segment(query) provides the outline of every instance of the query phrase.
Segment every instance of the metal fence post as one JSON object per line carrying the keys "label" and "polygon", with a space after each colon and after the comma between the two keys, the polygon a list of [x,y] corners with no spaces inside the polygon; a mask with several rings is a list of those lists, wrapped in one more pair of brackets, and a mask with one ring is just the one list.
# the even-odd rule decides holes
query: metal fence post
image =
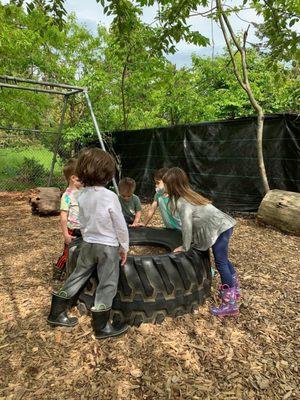
{"label": "metal fence post", "polygon": [[[84,92],[87,103],[93,122],[95,129],[97,133],[98,137],[102,150],[106,151],[106,150],[102,136],[95,116],[94,113],[90,99],[88,95],[88,92],[86,88],[84,91]],[[117,194],[119,195],[119,192],[117,184],[115,178],[112,179],[112,180],[114,188]]]}
{"label": "metal fence post", "polygon": [[48,181],[47,185],[48,187],[51,185],[54,171],[55,163],[56,163],[57,155],[59,147],[61,141],[63,125],[66,111],[68,98],[68,95],[65,95],[64,98],[63,110],[62,111],[61,118],[58,130],[58,134],[54,150],[53,151],[53,156],[50,169]]}

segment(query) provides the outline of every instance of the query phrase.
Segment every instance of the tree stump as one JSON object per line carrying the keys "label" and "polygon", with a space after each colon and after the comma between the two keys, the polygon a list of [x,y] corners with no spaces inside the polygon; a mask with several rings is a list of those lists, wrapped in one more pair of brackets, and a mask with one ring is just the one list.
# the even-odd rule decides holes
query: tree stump
{"label": "tree stump", "polygon": [[271,225],[285,232],[292,233],[296,235],[300,235],[300,193],[278,190],[270,190],[263,199],[259,207],[257,217],[258,220],[266,224]]}
{"label": "tree stump", "polygon": [[40,215],[54,215],[58,214],[60,210],[60,206],[61,192],[59,188],[53,187],[39,187],[34,190],[33,194],[29,200],[29,204],[31,205],[32,213]]}

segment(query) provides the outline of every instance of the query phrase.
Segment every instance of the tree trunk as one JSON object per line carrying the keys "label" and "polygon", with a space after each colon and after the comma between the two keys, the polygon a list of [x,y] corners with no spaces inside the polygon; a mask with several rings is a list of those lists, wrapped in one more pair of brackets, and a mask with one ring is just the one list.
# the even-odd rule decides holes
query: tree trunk
{"label": "tree trunk", "polygon": [[[243,37],[243,45],[241,45],[233,30],[228,18],[222,7],[221,0],[216,0],[216,3],[219,14],[218,18],[225,42],[232,62],[234,74],[238,82],[247,94],[250,102],[257,115],[257,145],[258,165],[265,193],[267,193],[270,189],[264,163],[263,150],[263,137],[264,115],[262,108],[254,96],[248,77],[247,55],[246,50],[246,44],[249,26]],[[235,59],[235,55],[232,50],[230,41],[228,37],[226,28],[226,26],[230,35],[231,39],[236,47],[238,53],[240,54],[242,63],[242,74],[240,73]]]}
{"label": "tree trunk", "polygon": [[128,115],[126,107],[125,90],[125,83],[128,65],[130,54],[130,50],[129,53],[127,55],[125,62],[123,66],[121,84],[121,91],[122,103],[123,123],[124,130],[127,130],[128,126]]}
{"label": "tree trunk", "polygon": [[264,114],[261,109],[256,112],[258,113],[257,118],[257,150],[258,164],[261,177],[265,193],[267,193],[270,189],[268,181],[264,162],[263,149],[263,136],[264,118]]}
{"label": "tree trunk", "polygon": [[270,190],[263,199],[260,205],[257,216],[258,220],[286,232],[292,233],[300,236],[300,193],[278,190]]}
{"label": "tree trunk", "polygon": [[126,66],[124,66],[122,75],[121,88],[122,106],[123,120],[123,124],[124,130],[127,130],[127,114],[126,110],[125,93],[125,82]]}

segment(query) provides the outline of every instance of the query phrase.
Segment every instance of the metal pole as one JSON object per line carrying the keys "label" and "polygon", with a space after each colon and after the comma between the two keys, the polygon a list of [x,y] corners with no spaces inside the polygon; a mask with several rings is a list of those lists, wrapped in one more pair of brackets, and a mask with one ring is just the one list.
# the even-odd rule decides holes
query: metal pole
{"label": "metal pole", "polygon": [[[0,82],[0,88],[7,88],[21,90],[36,92],[47,93],[55,94],[60,95],[64,95],[69,94],[69,93],[57,91],[55,90],[49,90],[37,88],[30,87],[26,87],[14,85],[3,83]],[[76,92],[77,94],[77,91]]]}
{"label": "metal pole", "polygon": [[[95,116],[94,113],[90,99],[88,95],[88,92],[86,88],[84,91],[84,92],[89,109],[93,122],[95,129],[97,133],[98,137],[102,150],[106,151],[106,150],[98,124]],[[115,178],[112,179],[112,181],[116,192],[119,196],[119,192],[117,184]]]}
{"label": "metal pole", "polygon": [[50,186],[52,181],[55,164],[56,162],[57,154],[59,147],[62,135],[62,132],[65,115],[67,106],[68,96],[65,96],[64,99],[63,109],[62,111],[61,118],[58,130],[58,134],[55,147],[53,153],[52,163],[51,164],[49,176],[47,185],[48,187]]}
{"label": "metal pole", "polygon": [[43,131],[35,129],[26,128],[22,128],[6,127],[0,126],[0,130],[10,131],[23,132],[30,132],[40,134],[44,133],[51,134],[55,134],[58,132],[52,131]]}
{"label": "metal pole", "polygon": [[63,88],[77,90],[82,92],[84,89],[84,88],[71,85],[43,81],[39,81],[30,79],[25,79],[17,77],[2,75],[0,75],[0,80],[4,80],[5,82],[9,81],[18,82],[24,82],[32,84],[41,85],[46,86]]}

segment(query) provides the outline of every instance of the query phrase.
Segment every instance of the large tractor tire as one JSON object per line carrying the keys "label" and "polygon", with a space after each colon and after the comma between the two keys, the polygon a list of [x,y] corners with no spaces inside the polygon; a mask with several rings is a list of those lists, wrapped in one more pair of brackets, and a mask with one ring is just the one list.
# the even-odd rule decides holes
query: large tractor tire
{"label": "large tractor tire", "polygon": [[[208,251],[203,252],[192,248],[188,252],[172,253],[175,248],[181,245],[182,239],[180,231],[170,229],[148,228],[137,228],[129,229],[130,245],[140,245],[164,247],[168,252],[167,254],[139,255],[129,255],[125,266],[120,267],[120,275],[118,291],[113,303],[113,319],[118,322],[125,322],[131,325],[139,326],[142,322],[161,323],[166,316],[176,317],[192,311],[202,304],[210,294],[211,280],[211,273],[209,255]],[[93,305],[93,297],[83,292],[80,296],[80,302],[84,302],[88,309]],[[73,257],[77,255],[75,250]]]}

